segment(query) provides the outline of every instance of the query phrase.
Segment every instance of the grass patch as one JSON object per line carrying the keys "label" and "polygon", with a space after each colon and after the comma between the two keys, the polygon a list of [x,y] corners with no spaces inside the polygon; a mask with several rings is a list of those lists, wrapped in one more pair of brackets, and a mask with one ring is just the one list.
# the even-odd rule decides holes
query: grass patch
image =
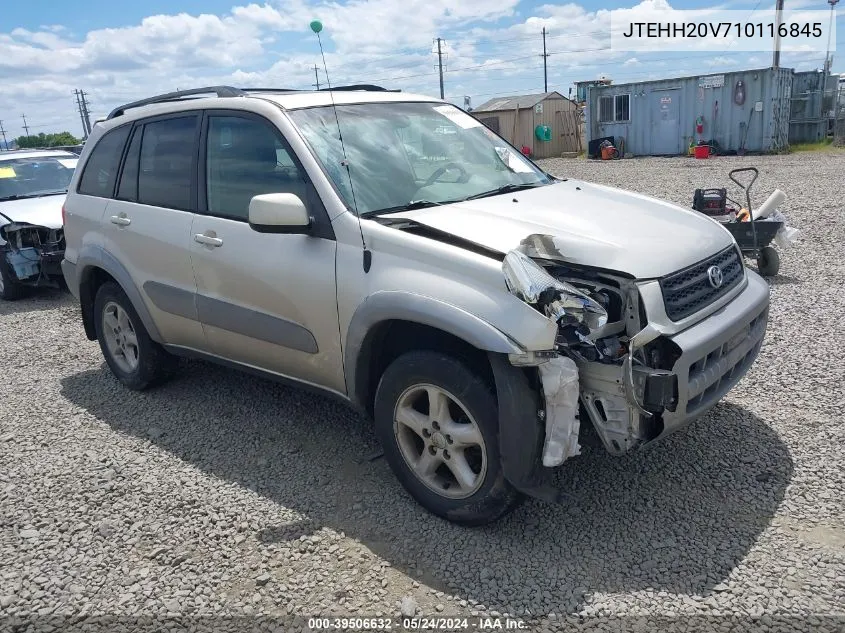
{"label": "grass patch", "polygon": [[832,138],[826,138],[820,141],[805,143],[801,143],[791,144],[789,148],[791,153],[800,152],[837,151],[845,151],[845,148],[833,146],[832,142]]}

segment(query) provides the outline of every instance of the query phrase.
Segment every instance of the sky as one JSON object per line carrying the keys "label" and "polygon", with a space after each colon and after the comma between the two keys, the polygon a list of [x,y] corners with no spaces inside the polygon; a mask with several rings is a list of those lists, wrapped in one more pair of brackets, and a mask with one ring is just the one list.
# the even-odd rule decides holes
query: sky
{"label": "sky", "polygon": [[[266,0],[149,0],[133,3],[98,0],[59,3],[54,0],[0,1],[0,119],[9,139],[24,134],[23,114],[32,134],[68,131],[81,138],[82,130],[74,89],[86,91],[93,119],[123,103],[172,90],[211,85],[309,89],[318,81],[325,88],[326,76],[316,36],[309,29],[310,20],[320,19],[325,27],[321,34],[328,76],[333,85],[364,82],[439,97],[439,82],[435,38],[443,39],[445,99],[462,106],[467,95],[475,108],[492,97],[544,92],[542,28],[546,29],[548,88],[568,95],[574,81],[610,77],[615,83],[771,66],[771,52],[725,51],[717,54],[691,51],[628,53],[610,49],[608,11],[642,5],[679,9],[726,9],[753,12],[773,7],[774,0],[588,0],[547,4],[544,0]],[[781,53],[781,65],[803,71],[823,67],[825,52]],[[845,72],[845,6],[837,6],[837,30],[833,72]],[[830,9],[826,0],[784,0],[787,8]]]}

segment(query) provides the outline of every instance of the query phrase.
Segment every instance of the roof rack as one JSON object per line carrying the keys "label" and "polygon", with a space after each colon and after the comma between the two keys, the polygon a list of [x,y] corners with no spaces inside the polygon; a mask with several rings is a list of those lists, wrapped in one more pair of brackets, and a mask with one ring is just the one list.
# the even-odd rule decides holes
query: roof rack
{"label": "roof rack", "polygon": [[[238,97],[245,96],[250,92],[314,92],[287,88],[247,88],[241,89],[229,86],[211,86],[207,87],[176,91],[155,96],[121,105],[110,112],[106,118],[107,121],[124,114],[126,110],[153,104],[180,100],[185,98],[201,95],[214,94],[218,97]],[[356,84],[318,89],[319,92],[330,91],[367,91],[390,92],[402,92],[398,89],[387,89],[380,86],[369,84]]]}
{"label": "roof rack", "polygon": [[173,101],[177,101],[186,97],[208,94],[216,94],[217,97],[232,97],[245,96],[245,91],[229,86],[210,86],[207,87],[176,91],[155,96],[122,105],[112,110],[106,118],[108,120],[124,114],[127,109],[139,107],[152,104]]}

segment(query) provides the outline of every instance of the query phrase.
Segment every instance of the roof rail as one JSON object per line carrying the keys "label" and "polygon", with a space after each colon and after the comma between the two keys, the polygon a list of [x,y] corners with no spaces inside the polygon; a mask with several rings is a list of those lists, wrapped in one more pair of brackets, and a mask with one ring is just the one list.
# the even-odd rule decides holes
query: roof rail
{"label": "roof rail", "polygon": [[369,84],[356,84],[354,85],[338,86],[330,88],[322,88],[318,91],[371,91],[394,92],[402,92],[398,89],[387,89],[380,86]]}
{"label": "roof rail", "polygon": [[186,97],[198,95],[211,94],[216,94],[217,97],[236,97],[245,95],[244,91],[230,86],[210,86],[206,87],[172,92],[151,97],[122,105],[112,110],[106,118],[108,120],[124,114],[127,109],[139,107],[152,104],[179,100]]}
{"label": "roof rail", "polygon": [[[368,84],[356,84],[352,85],[337,86],[330,88],[322,88],[316,91],[322,92],[327,91],[367,91],[402,92],[398,89],[387,89],[380,86]],[[316,92],[313,90],[308,90],[285,88],[243,88],[243,92]]]}

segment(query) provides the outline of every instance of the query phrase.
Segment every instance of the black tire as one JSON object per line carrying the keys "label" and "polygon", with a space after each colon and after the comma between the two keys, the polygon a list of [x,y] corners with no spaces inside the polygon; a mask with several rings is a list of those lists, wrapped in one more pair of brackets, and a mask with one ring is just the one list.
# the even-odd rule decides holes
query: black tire
{"label": "black tire", "polygon": [[775,248],[770,246],[766,246],[761,249],[757,259],[758,272],[763,276],[775,276],[779,273],[780,261],[779,254]]}
{"label": "black tire", "polygon": [[18,299],[23,296],[25,289],[17,280],[12,278],[12,274],[8,263],[5,258],[5,251],[0,250],[0,299],[10,301]]}
{"label": "black tire", "polygon": [[[511,511],[525,498],[505,480],[501,466],[498,435],[498,412],[496,400],[489,386],[463,363],[446,354],[428,351],[415,351],[404,354],[391,363],[382,376],[375,397],[374,415],[376,432],[381,442],[386,459],[399,481],[418,503],[432,513],[455,523],[471,526],[483,525],[494,521]],[[432,385],[458,397],[454,399],[473,419],[482,437],[486,455],[486,468],[478,473],[477,488],[471,495],[457,499],[437,493],[416,475],[403,454],[394,420],[394,413],[401,397],[418,385]],[[419,436],[421,445],[426,441]]]}
{"label": "black tire", "polygon": [[[160,383],[172,376],[177,364],[176,358],[169,354],[157,343],[150,338],[141,320],[128,297],[119,285],[113,282],[105,282],[98,290],[95,298],[94,313],[95,327],[98,341],[105,359],[115,377],[128,388],[139,391]],[[137,366],[134,370],[128,371],[121,367],[108,348],[105,335],[104,316],[105,307],[111,303],[116,304],[126,312],[137,340]]]}

